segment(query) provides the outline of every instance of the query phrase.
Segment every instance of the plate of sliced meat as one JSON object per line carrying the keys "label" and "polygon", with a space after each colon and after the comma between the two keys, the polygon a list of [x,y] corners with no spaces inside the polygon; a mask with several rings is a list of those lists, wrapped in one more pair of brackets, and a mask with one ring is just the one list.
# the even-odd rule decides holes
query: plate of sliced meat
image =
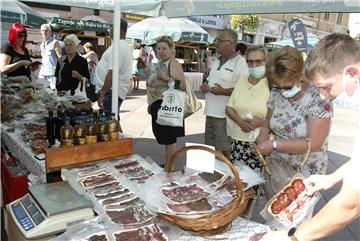
{"label": "plate of sliced meat", "polygon": [[201,187],[198,184],[194,183],[195,184],[191,184],[183,186],[177,186],[170,188],[162,188],[161,191],[168,199],[175,203],[183,204],[185,203],[192,202],[205,198],[209,196],[209,193],[207,192]]}
{"label": "plate of sliced meat", "polygon": [[146,240],[157,241],[167,241],[168,239],[162,231],[156,224],[152,224],[152,225],[145,226],[137,229],[131,229],[113,233],[113,235],[115,239],[115,241],[142,241]]}

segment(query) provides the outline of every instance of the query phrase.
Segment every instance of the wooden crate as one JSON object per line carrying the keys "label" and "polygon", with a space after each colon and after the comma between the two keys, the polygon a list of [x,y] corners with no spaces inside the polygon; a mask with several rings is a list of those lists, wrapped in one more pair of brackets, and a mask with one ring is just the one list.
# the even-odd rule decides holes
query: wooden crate
{"label": "wooden crate", "polygon": [[52,172],[57,171],[64,167],[74,166],[90,162],[130,155],[133,153],[133,138],[125,138],[121,139],[112,141],[102,142],[91,144],[79,145],[68,147],[55,148],[51,148],[46,151],[46,159],[45,164],[47,172]]}

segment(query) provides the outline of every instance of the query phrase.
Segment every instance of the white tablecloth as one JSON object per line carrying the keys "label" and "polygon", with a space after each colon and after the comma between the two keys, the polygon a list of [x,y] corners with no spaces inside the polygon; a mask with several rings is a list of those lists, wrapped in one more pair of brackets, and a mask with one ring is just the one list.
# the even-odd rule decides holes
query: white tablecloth
{"label": "white tablecloth", "polygon": [[189,83],[193,91],[200,91],[200,87],[202,83],[203,77],[203,73],[197,72],[184,72],[185,78],[187,82],[188,83]]}
{"label": "white tablecloth", "polygon": [[22,139],[21,134],[19,130],[16,130],[13,134],[7,131],[8,126],[3,124],[1,128],[1,140],[6,146],[13,155],[33,174],[40,178],[41,182],[46,183],[45,161],[40,161],[35,158],[33,153],[31,149]]}

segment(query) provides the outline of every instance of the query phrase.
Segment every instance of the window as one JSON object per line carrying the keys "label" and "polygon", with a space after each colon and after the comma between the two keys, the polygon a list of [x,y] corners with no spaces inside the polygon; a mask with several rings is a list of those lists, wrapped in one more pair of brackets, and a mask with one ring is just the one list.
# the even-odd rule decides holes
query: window
{"label": "window", "polygon": [[338,13],[337,18],[337,24],[341,24],[342,22],[342,18],[343,14],[342,13]]}
{"label": "window", "polygon": [[324,16],[324,20],[329,20],[330,14],[331,13],[326,12]]}

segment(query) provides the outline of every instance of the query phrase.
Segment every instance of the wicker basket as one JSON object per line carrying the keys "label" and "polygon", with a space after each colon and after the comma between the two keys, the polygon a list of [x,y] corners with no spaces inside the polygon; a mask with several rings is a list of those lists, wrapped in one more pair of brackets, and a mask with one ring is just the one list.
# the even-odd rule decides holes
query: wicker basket
{"label": "wicker basket", "polygon": [[236,179],[237,187],[237,196],[230,202],[225,206],[221,208],[215,212],[209,215],[197,218],[186,218],[183,216],[179,217],[179,216],[161,213],[157,214],[162,218],[181,227],[183,229],[191,232],[198,235],[212,235],[220,233],[226,231],[228,227],[231,223],[239,214],[245,210],[247,206],[248,200],[254,196],[254,190],[243,192],[243,186],[241,181],[237,170],[231,162],[222,154],[207,147],[201,146],[188,146],[180,149],[169,159],[166,172],[172,172],[173,168],[174,160],[180,155],[185,152],[189,150],[202,150],[207,151],[213,154],[220,160],[224,162],[228,165]]}

